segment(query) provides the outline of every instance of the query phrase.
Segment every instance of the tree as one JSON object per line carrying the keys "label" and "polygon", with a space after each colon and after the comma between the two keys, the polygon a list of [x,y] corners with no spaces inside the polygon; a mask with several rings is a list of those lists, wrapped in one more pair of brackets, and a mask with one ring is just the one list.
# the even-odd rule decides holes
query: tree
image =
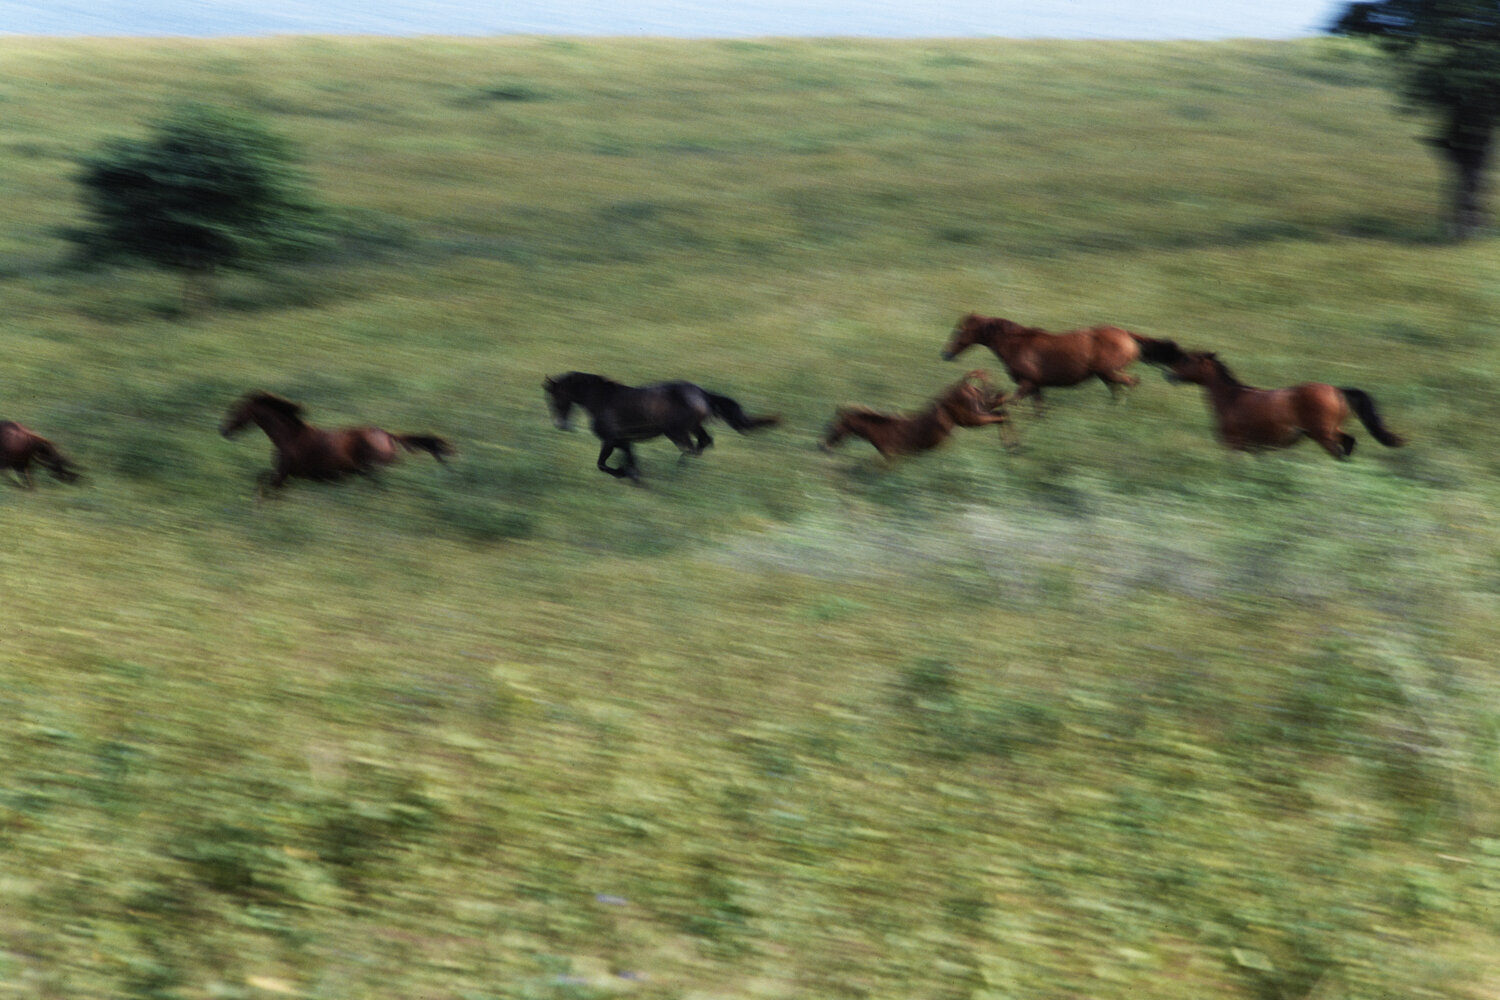
{"label": "tree", "polygon": [[1437,118],[1437,133],[1427,138],[1452,171],[1451,225],[1456,239],[1467,238],[1484,222],[1482,199],[1485,173],[1492,155],[1494,131],[1500,118],[1500,5],[1493,0],[1377,0],[1349,3],[1328,30],[1336,34],[1373,39],[1396,64],[1399,93],[1415,108],[1430,112]]}
{"label": "tree", "polygon": [[79,180],[92,225],[71,235],[91,260],[139,260],[183,273],[185,298],[206,288],[208,279],[220,268],[249,268],[295,254],[311,246],[316,212],[305,193],[289,144],[252,120],[220,108],[193,103],[179,108],[153,125],[146,139],[112,139],[94,156],[83,159]]}

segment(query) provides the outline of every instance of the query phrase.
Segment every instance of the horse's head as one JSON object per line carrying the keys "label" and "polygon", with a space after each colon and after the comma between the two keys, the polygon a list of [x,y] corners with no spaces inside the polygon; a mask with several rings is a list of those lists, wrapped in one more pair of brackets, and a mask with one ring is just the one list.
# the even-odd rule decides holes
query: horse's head
{"label": "horse's head", "polygon": [[544,388],[551,417],[556,428],[562,430],[571,430],[569,417],[575,401],[565,385],[564,378],[545,377]]}
{"label": "horse's head", "polygon": [[250,424],[252,418],[251,414],[250,397],[247,396],[238,401],[226,414],[219,426],[220,434],[226,438],[231,437]]}
{"label": "horse's head", "polygon": [[1164,374],[1168,381],[1175,384],[1186,383],[1206,385],[1214,378],[1216,371],[1222,367],[1214,352],[1205,351],[1183,352],[1176,360],[1165,366]]}
{"label": "horse's head", "polygon": [[982,331],[990,320],[975,313],[970,313],[959,320],[942,352],[942,359],[951,361],[959,354],[971,346],[980,341]]}
{"label": "horse's head", "polygon": [[997,390],[984,370],[978,369],[969,372],[949,389],[939,400],[939,406],[960,425],[973,426],[973,418],[984,418],[1005,412],[1005,406],[1008,396],[1003,390]]}
{"label": "horse's head", "polygon": [[1168,366],[1183,358],[1186,354],[1174,340],[1163,338],[1135,337],[1141,361],[1152,365]]}
{"label": "horse's head", "polygon": [[994,397],[995,393],[993,385],[986,371],[982,369],[975,369],[968,372],[949,388],[945,398],[964,398],[978,400],[986,400]]}

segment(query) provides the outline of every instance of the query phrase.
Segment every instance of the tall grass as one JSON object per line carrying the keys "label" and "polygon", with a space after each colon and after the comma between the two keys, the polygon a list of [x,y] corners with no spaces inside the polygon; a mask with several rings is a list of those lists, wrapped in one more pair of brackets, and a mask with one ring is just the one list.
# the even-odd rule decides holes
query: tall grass
{"label": "tall grass", "polygon": [[[1496,983],[1500,728],[1491,653],[1497,637],[1496,277],[1493,243],[1442,244],[1440,176],[1364,51],[1344,44],[360,39],[290,38],[264,41],[5,40],[0,161],[1,417],[30,423],[79,459],[87,483],[0,495],[0,994],[63,997],[1002,997],[1485,997]],[[814,443],[837,403],[916,408],[983,356],[937,360],[948,327],[971,309],[1059,329],[1105,321],[1216,350],[1256,385],[1318,380],[1367,389],[1410,446],[1386,452],[1365,435],[1349,464],[1310,448],[1251,459],[1220,450],[1197,390],[1145,377],[1121,403],[1096,385],[1055,392],[1045,418],[1017,412],[1023,451],[971,433],[929,457],[888,465],[855,445],[825,456]],[[224,282],[213,311],[185,313],[169,276],[74,269],[58,230],[77,221],[73,158],[189,96],[246,110],[297,141],[342,236],[325,260]],[[785,422],[681,464],[665,443],[641,445],[642,489],[599,475],[592,436],[557,434],[545,417],[540,379],[573,368],[633,381],[688,377]],[[451,469],[412,459],[372,483],[301,485],[257,503],[266,442],[214,433],[228,402],[252,386],[299,398],[318,424],[365,422],[450,435],[461,451]]]}

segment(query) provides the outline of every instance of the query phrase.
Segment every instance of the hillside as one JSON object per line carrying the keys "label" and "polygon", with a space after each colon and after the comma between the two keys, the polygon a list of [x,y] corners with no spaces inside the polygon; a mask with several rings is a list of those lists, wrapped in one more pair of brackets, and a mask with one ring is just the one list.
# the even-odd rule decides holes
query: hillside
{"label": "hillside", "polygon": [[[284,39],[249,42],[2,40],[0,414],[49,435],[85,468],[83,483],[0,490],[0,996],[206,998],[974,997],[1494,997],[1500,990],[1500,691],[1492,661],[1500,624],[1498,256],[1492,239],[1455,247],[1440,241],[1441,177],[1364,51],[1340,43],[726,42]],[[887,465],[859,441],[825,455],[815,442],[839,403],[912,410],[990,355],[937,356],[956,318],[973,309],[1059,330],[1103,322],[1217,351],[1253,385],[1322,381],[1366,389],[1410,445],[1384,450],[1356,423],[1353,460],[1337,464],[1312,445],[1251,459],[1216,444],[1200,392],[1151,371],[1118,403],[1098,383],[1050,392],[1046,417],[1018,408],[1019,452],[976,430],[921,458]],[[73,267],[62,230],[79,222],[74,159],[190,97],[246,110],[295,142],[341,236],[316,262],[222,282],[215,309],[188,313],[172,276]],[[642,488],[600,475],[593,436],[551,427],[541,380],[574,368],[634,383],[686,377],[784,422],[681,463],[663,440],[641,444]],[[299,484],[257,503],[265,439],[215,433],[230,402],[256,386],[302,401],[312,422],[444,433],[460,448],[451,468],[416,455],[373,482]]]}

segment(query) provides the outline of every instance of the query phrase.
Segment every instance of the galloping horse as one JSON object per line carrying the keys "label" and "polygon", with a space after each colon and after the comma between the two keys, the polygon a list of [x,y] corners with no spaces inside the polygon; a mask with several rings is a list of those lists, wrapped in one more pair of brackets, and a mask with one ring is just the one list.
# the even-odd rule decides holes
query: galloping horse
{"label": "galloping horse", "polygon": [[972,370],[937,398],[924,410],[911,416],[891,415],[860,406],[840,407],[820,444],[827,451],[851,434],[867,440],[886,458],[928,450],[946,442],[957,426],[974,427],[999,423],[1004,443],[1004,426],[1009,419],[1003,408],[1007,398],[1004,393],[995,391],[984,370]]}
{"label": "galloping horse", "polygon": [[1242,384],[1214,352],[1187,352],[1167,366],[1168,379],[1204,386],[1215,419],[1217,436],[1229,448],[1247,451],[1291,446],[1305,436],[1310,437],[1336,459],[1344,459],[1354,451],[1356,438],[1339,430],[1352,411],[1379,442],[1388,447],[1400,447],[1406,440],[1385,427],[1369,394],[1357,388],[1339,388],[1323,383],[1304,383],[1289,388],[1261,389]]}
{"label": "galloping horse", "polygon": [[454,450],[448,442],[438,436],[422,434],[395,434],[373,426],[362,426],[330,431],[308,425],[302,419],[303,408],[299,404],[268,392],[254,391],[245,395],[230,409],[220,427],[222,436],[231,437],[252,422],[260,428],[275,445],[274,468],[263,473],[259,478],[273,489],[279,489],[289,477],[328,481],[352,474],[370,476],[377,466],[393,464],[399,457],[398,445],[408,451],[425,450],[440,462]]}
{"label": "galloping horse", "polygon": [[0,421],[0,468],[10,469],[22,487],[29,489],[36,488],[29,469],[33,462],[49,470],[56,479],[63,482],[74,482],[78,477],[78,473],[74,467],[51,442],[20,424],[12,421]]}
{"label": "galloping horse", "polygon": [[[639,471],[631,443],[664,435],[680,448],[683,457],[700,454],[715,443],[702,424],[716,415],[741,433],[779,423],[779,417],[750,417],[733,398],[709,392],[688,381],[669,381],[638,387],[627,386],[602,376],[574,371],[544,379],[544,387],[555,427],[570,430],[569,414],[575,404],[590,412],[592,432],[603,442],[596,467],[613,476],[639,482]],[[625,459],[620,467],[607,466],[606,461],[616,449],[622,451]]]}
{"label": "galloping horse", "polygon": [[1042,387],[1068,387],[1097,376],[1115,396],[1122,386],[1134,386],[1140,381],[1123,370],[1140,357],[1150,361],[1170,361],[1181,353],[1175,342],[1144,337],[1114,326],[1106,325],[1054,335],[1038,328],[1023,326],[1007,319],[971,313],[960,319],[942,353],[943,360],[951,360],[968,348],[977,344],[990,348],[1001,361],[1018,388],[1013,401],[1032,396],[1037,413],[1041,413]]}

